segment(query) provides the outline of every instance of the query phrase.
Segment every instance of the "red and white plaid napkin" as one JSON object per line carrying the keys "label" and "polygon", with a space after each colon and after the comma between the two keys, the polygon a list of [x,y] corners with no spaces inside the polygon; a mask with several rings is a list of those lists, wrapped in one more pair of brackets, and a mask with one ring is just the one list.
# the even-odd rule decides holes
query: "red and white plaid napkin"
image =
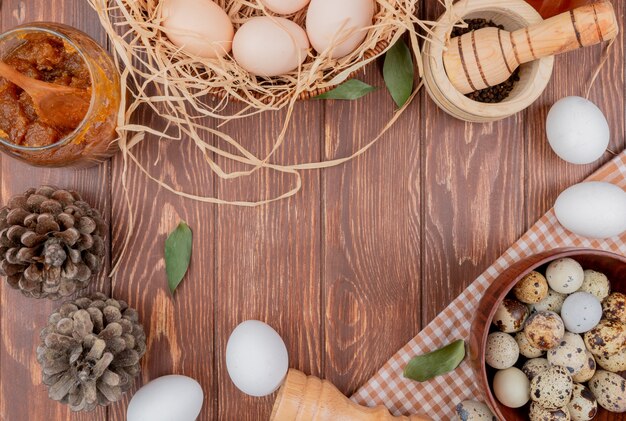
{"label": "red and white plaid napkin", "polygon": [[[405,366],[412,357],[432,351],[460,338],[469,338],[471,324],[480,299],[487,288],[501,272],[515,262],[542,251],[562,247],[583,247],[601,249],[626,255],[626,233],[619,237],[606,240],[591,240],[577,236],[563,229],[558,222],[552,209],[545,215],[457,298],[412,340],[400,350],[363,386],[351,397],[354,401],[367,406],[385,405],[395,415],[423,414],[435,420],[446,420],[453,419],[455,405],[466,399],[482,399],[469,363],[465,362],[454,372],[434,379],[424,384],[405,379],[402,374]],[[626,190],[626,150],[591,176],[588,180],[611,182]]]}

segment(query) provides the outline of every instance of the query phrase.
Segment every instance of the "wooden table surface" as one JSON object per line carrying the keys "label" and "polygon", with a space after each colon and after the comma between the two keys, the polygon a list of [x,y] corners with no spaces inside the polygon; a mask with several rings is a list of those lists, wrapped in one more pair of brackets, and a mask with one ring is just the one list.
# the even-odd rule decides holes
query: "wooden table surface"
{"label": "wooden table surface", "polygon": [[[139,384],[172,372],[197,378],[206,393],[200,420],[265,420],[269,415],[274,396],[259,399],[245,396],[230,383],[225,367],[225,347],[230,331],[243,320],[260,319],[275,327],[287,343],[291,366],[333,381],[345,394],[351,394],[500,255],[550,207],[561,190],[581,180],[612,157],[607,151],[600,162],[586,166],[567,165],[553,154],[544,136],[546,113],[553,102],[567,95],[583,95],[585,84],[602,56],[601,46],[557,58],[553,80],[539,101],[523,113],[494,124],[467,124],[451,119],[421,93],[384,139],[361,158],[332,170],[305,172],[302,191],[294,198],[255,209],[208,205],[182,199],[157,187],[131,165],[129,176],[132,208],[136,223],[130,235],[129,252],[123,257],[118,275],[113,279],[103,276],[90,287],[127,301],[139,310],[148,336],[148,347]],[[0,415],[7,421],[61,420],[124,420],[129,395],[121,402],[90,414],[72,415],[66,407],[48,399],[35,356],[40,331],[56,302],[26,298],[3,283],[0,289]],[[309,161],[344,156],[374,137],[395,108],[383,88],[357,102],[307,102],[298,104],[285,147],[279,153],[279,162]],[[27,188],[45,183],[81,191],[89,202],[103,210],[111,224],[109,268],[116,261],[129,228],[129,214],[123,199],[120,156],[89,170],[34,169],[2,155],[0,182],[2,203]],[[213,176],[189,142],[155,142],[144,142],[137,154],[150,169],[178,188],[201,194],[214,194],[227,199],[258,199],[268,191],[290,187],[293,180],[266,174],[245,181],[221,182]],[[57,20],[86,31],[103,45],[108,42],[95,14],[84,0],[1,1],[1,30],[6,30],[23,21]],[[612,128],[611,150],[624,150],[624,47],[622,35],[590,96],[605,112]],[[181,219],[187,221],[195,233],[191,270],[173,300],[167,290],[163,258],[163,240]],[[252,150],[267,152],[285,114],[275,113],[229,124],[226,129]],[[363,77],[368,83],[383,87],[379,69],[371,65]],[[436,0],[423,0],[422,16],[438,16]],[[614,2],[623,23],[624,2]],[[159,153],[168,157],[154,164]],[[150,114],[141,119],[150,124]]]}

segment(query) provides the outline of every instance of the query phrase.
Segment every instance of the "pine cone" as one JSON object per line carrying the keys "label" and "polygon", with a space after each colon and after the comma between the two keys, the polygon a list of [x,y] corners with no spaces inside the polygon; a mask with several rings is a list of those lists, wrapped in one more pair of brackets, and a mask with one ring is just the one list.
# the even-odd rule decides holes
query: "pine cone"
{"label": "pine cone", "polygon": [[76,291],[86,287],[103,266],[105,251],[104,237],[107,231],[107,227],[99,212],[83,201],[78,193],[46,186],[35,189],[31,189],[9,200],[8,205],[0,210],[0,275],[6,276],[9,285],[20,290],[28,297],[58,299],[72,294]]}
{"label": "pine cone", "polygon": [[37,358],[43,370],[43,383],[49,387],[49,398],[70,405],[71,411],[91,411],[98,405],[105,406],[120,399],[124,393],[133,386],[134,379],[140,371],[139,361],[146,349],[146,338],[143,328],[138,320],[138,313],[124,302],[108,298],[105,294],[98,293],[89,297],[85,297],[66,302],[49,318],[48,326],[40,332],[41,344],[37,349]]}

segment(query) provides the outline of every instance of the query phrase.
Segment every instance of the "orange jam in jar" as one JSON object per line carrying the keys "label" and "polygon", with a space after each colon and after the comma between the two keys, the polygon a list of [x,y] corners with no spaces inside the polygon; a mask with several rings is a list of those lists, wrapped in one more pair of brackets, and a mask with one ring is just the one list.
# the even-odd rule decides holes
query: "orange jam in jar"
{"label": "orange jam in jar", "polygon": [[85,34],[69,26],[53,23],[35,23],[21,26],[0,35],[0,58],[7,64],[26,76],[46,82],[83,90],[90,96],[89,109],[76,111],[77,115],[71,120],[81,122],[74,127],[56,127],[39,118],[30,96],[20,88],[0,76],[0,149],[10,155],[36,166],[60,167],[67,166],[84,167],[94,165],[110,157],[117,149],[116,123],[122,98],[119,75],[111,57],[93,40]]}

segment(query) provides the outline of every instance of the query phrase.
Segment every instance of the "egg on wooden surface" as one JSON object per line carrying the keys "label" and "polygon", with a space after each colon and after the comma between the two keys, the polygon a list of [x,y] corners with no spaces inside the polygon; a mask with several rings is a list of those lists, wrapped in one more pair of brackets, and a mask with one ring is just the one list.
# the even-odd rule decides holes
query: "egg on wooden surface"
{"label": "egg on wooden surface", "polygon": [[551,349],[547,352],[547,358],[551,366],[558,366],[566,369],[571,377],[584,369],[587,363],[586,347],[582,338],[578,335],[568,332],[567,332],[559,345]]}
{"label": "egg on wooden surface", "polygon": [[572,381],[579,383],[583,383],[588,381],[592,378],[596,371],[597,366],[596,361],[594,356],[591,352],[587,350],[586,353],[587,361],[583,369],[576,374],[572,376]]}
{"label": "egg on wooden surface", "polygon": [[610,140],[610,129],[606,118],[600,109],[590,101],[582,97],[572,96],[561,99],[554,104],[548,113],[546,125],[546,131],[549,143],[555,153],[565,161],[575,164],[586,164],[594,162],[602,156],[607,148]]}
{"label": "egg on wooden surface", "polygon": [[215,58],[222,57],[230,52],[234,33],[232,22],[224,10],[211,0],[163,0],[161,12],[163,29],[169,40],[175,45],[190,54],[206,58]]}
{"label": "egg on wooden surface", "polygon": [[584,270],[584,279],[583,284],[579,290],[583,292],[587,292],[592,294],[601,301],[605,299],[609,295],[611,291],[611,286],[607,276],[602,273],[590,269]]}
{"label": "egg on wooden surface", "polygon": [[584,334],[584,339],[587,349],[596,356],[601,356],[608,357],[623,351],[626,349],[626,325],[619,321],[603,319],[597,326]]}
{"label": "egg on wooden surface", "polygon": [[602,369],[612,372],[617,373],[621,372],[626,371],[626,348],[624,350],[612,355],[606,356],[601,355],[596,357],[597,363]]}
{"label": "egg on wooden surface", "polygon": [[195,421],[200,413],[202,407],[204,396],[201,386],[196,380],[182,375],[167,375],[153,380],[138,390],[133,396],[128,406],[127,413],[127,421]]}
{"label": "egg on wooden surface", "polygon": [[545,352],[542,350],[533,346],[529,341],[525,333],[522,331],[515,334],[515,341],[517,342],[519,349],[520,354],[527,358],[538,358],[544,355]]}
{"label": "egg on wooden surface", "polygon": [[607,296],[602,302],[602,309],[604,313],[604,318],[611,320],[617,320],[626,323],[626,295],[620,292],[616,292]]}
{"label": "egg on wooden surface", "polygon": [[271,11],[278,14],[287,15],[295,13],[299,11],[308,5],[310,0],[261,0],[264,6]]}
{"label": "egg on wooden surface", "polygon": [[584,278],[584,272],[581,265],[573,259],[569,258],[563,258],[552,261],[546,269],[546,278],[551,289],[563,294],[570,294],[578,290],[582,285]]}
{"label": "egg on wooden surface", "polygon": [[529,420],[532,421],[570,421],[571,419],[569,411],[567,407],[560,408],[554,409],[545,409],[535,402],[532,402],[529,411]]}
{"label": "egg on wooden surface", "polygon": [[555,213],[559,222],[563,227],[577,235],[589,238],[603,239],[619,235],[626,231],[626,191],[611,183],[594,181],[595,182],[584,182],[570,187],[561,193],[555,202]]}
{"label": "egg on wooden surface", "polygon": [[531,382],[532,379],[542,372],[550,368],[550,364],[546,358],[534,358],[526,361],[521,369]]}
{"label": "egg on wooden surface", "polygon": [[493,380],[493,387],[494,393],[499,402],[508,407],[513,408],[519,408],[525,405],[530,400],[530,383],[526,375],[516,367],[512,367],[505,370],[501,370],[496,373]]}
{"label": "egg on wooden surface", "polygon": [[596,416],[598,409],[597,400],[588,388],[583,385],[578,384],[574,384],[574,387],[571,400],[567,407],[570,413],[571,418],[576,421],[590,421]]}
{"label": "egg on wooden surface", "polygon": [[514,366],[519,357],[519,348],[517,342],[511,335],[501,332],[495,332],[488,335],[485,356],[486,363],[490,366],[496,369],[504,369]]}
{"label": "egg on wooden surface", "polygon": [[617,374],[608,372],[603,370],[598,370],[589,382],[588,386],[591,391],[597,400],[598,404],[610,412],[621,413],[626,412],[626,379]]}
{"label": "egg on wooden surface", "polygon": [[459,403],[456,407],[457,421],[495,421],[497,420],[487,405],[484,403],[476,401],[468,401],[470,400]]}
{"label": "egg on wooden surface", "polygon": [[233,41],[233,56],[240,66],[253,75],[268,77],[283,75],[296,69],[306,60],[309,43],[306,33],[302,28],[292,21],[285,18],[262,16],[249,19],[238,29]]}
{"label": "egg on wooden surface", "polygon": [[548,311],[535,313],[530,316],[525,324],[524,331],[530,344],[536,348],[546,351],[558,346],[565,334],[565,329],[562,320],[558,314]]}
{"label": "egg on wooden surface", "polygon": [[540,272],[532,271],[521,279],[514,287],[513,292],[516,298],[520,301],[527,304],[535,304],[547,297],[549,288],[545,278]]}
{"label": "egg on wooden surface", "polygon": [[567,296],[564,294],[559,293],[551,289],[549,289],[547,296],[542,300],[538,303],[533,305],[532,307],[535,312],[549,311],[557,313],[561,313],[562,306]]}
{"label": "egg on wooden surface", "polygon": [[534,377],[530,385],[530,395],[531,399],[545,409],[556,409],[565,407],[570,402],[573,389],[573,382],[568,372],[565,368],[558,366],[554,366]]}
{"label": "egg on wooden surface", "polygon": [[496,326],[501,331],[507,333],[512,333],[517,332],[523,329],[524,324],[530,313],[529,308],[524,304],[516,300],[505,298],[498,307],[493,317],[492,324]]}
{"label": "egg on wooden surface", "polygon": [[592,294],[585,292],[577,292],[567,297],[562,307],[561,317],[567,330],[573,333],[583,333],[589,331],[599,323],[603,316],[602,305],[598,299]]}
{"label": "egg on wooden surface", "polygon": [[306,17],[306,30],[312,45],[319,54],[329,51],[329,58],[340,58],[354,52],[367,36],[367,28],[372,25],[375,9],[373,0],[311,0]]}
{"label": "egg on wooden surface", "polygon": [[269,395],[279,388],[283,382],[288,370],[288,354],[286,346],[279,334],[270,326],[260,321],[250,320],[242,323],[234,329],[229,338],[226,349],[226,364],[228,373],[235,386],[246,394],[259,397]]}

